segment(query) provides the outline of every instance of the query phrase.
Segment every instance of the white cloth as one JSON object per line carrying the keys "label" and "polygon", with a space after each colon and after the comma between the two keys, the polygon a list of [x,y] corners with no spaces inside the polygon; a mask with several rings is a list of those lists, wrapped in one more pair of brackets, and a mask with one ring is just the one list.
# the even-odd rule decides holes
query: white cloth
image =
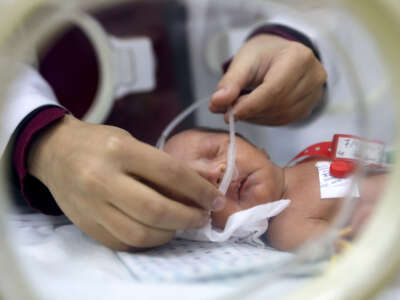
{"label": "white cloth", "polygon": [[224,242],[228,240],[234,242],[243,242],[262,247],[266,246],[260,238],[268,229],[268,220],[282,212],[290,204],[290,200],[280,200],[269,203],[256,206],[246,210],[240,211],[231,215],[228,219],[224,230],[220,230],[212,226],[210,221],[205,227],[198,229],[179,231],[177,233],[177,237],[190,240],[199,241]]}

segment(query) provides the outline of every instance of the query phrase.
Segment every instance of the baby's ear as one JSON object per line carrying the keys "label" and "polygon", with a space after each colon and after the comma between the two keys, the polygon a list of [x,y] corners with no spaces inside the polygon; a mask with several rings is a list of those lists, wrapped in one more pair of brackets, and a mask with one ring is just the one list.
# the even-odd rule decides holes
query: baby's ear
{"label": "baby's ear", "polygon": [[269,159],[270,159],[270,157],[266,150],[263,148],[259,148],[260,151]]}

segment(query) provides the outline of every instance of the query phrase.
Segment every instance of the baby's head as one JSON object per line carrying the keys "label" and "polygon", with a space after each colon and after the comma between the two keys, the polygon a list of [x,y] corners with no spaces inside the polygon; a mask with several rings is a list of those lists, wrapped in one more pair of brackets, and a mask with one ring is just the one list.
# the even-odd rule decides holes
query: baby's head
{"label": "baby's head", "polygon": [[[222,211],[213,213],[212,217],[213,225],[223,229],[229,216],[234,213],[251,207],[281,199],[285,188],[284,183],[283,169],[272,163],[267,153],[263,150],[259,149],[241,137],[237,137],[236,142],[236,158],[235,163],[237,171],[226,194],[227,200],[225,207]],[[164,150],[175,158],[185,162],[189,166],[210,182],[218,187],[222,179],[226,169],[228,148],[229,144],[229,134],[225,132],[221,132],[198,128],[189,130],[179,133],[168,140],[165,145]]]}

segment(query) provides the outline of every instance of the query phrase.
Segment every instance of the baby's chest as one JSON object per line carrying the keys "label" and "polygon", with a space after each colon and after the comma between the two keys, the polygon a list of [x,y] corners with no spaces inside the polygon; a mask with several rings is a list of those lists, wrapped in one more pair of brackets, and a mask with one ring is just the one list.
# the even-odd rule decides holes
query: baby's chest
{"label": "baby's chest", "polygon": [[313,218],[327,220],[332,220],[336,215],[340,209],[343,201],[342,198],[325,198],[321,197],[321,188],[318,170],[315,166],[315,162],[308,166],[304,166],[304,172],[302,172],[301,181],[292,192],[292,199],[293,208],[296,212],[296,214],[300,214],[307,218]]}

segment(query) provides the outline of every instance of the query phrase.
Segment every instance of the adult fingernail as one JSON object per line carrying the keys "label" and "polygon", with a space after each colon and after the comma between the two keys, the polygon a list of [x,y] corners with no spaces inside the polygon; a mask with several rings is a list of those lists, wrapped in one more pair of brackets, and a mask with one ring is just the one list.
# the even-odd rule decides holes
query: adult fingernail
{"label": "adult fingernail", "polygon": [[210,219],[210,218],[209,214],[205,214],[207,215],[204,215],[198,225],[199,228],[201,228],[207,225]]}
{"label": "adult fingernail", "polygon": [[225,199],[226,198],[218,196],[220,197],[217,197],[214,201],[212,205],[212,210],[214,211],[218,211],[222,210],[225,206]]}
{"label": "adult fingernail", "polygon": [[212,97],[214,98],[215,97],[220,97],[226,94],[228,90],[227,88],[221,88],[219,89],[214,93]]}

